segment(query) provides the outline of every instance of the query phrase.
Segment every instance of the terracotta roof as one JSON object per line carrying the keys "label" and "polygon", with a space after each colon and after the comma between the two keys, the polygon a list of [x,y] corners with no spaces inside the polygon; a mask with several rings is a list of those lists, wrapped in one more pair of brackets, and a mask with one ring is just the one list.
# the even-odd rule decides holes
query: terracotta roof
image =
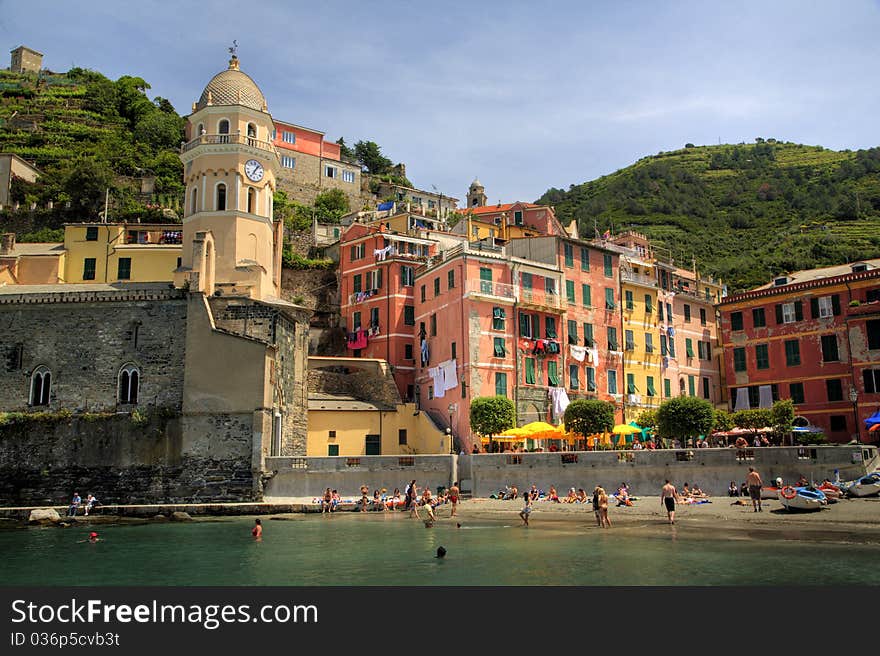
{"label": "terracotta roof", "polygon": [[508,211],[516,205],[519,205],[526,208],[532,208],[543,207],[539,205],[530,203],[521,203],[517,202],[515,203],[510,203],[497,205],[490,205],[465,209],[464,213],[471,212],[478,215],[481,214],[485,214]]}
{"label": "terracotta roof", "polygon": [[[852,266],[860,264],[865,264],[869,270],[880,268],[880,258],[833,266],[813,269],[803,270],[787,274],[781,274],[773,278],[787,278],[787,285],[804,282],[839,276],[853,273]],[[760,290],[779,287],[772,281],[764,285],[757,287],[750,291]]]}

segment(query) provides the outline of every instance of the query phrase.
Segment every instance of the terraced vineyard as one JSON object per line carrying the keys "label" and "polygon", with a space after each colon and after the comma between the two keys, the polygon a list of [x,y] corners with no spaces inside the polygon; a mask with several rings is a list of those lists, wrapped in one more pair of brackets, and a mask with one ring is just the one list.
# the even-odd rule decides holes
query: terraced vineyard
{"label": "terraced vineyard", "polygon": [[554,206],[563,224],[577,218],[583,236],[610,228],[616,233],[629,228],[645,233],[680,262],[689,265],[695,257],[701,270],[725,279],[732,291],[761,285],[778,273],[880,257],[880,148],[854,151],[832,151],[821,147],[759,139],[755,144],[691,147],[643,158],[632,165],[602,178],[566,189],[549,189],[537,202]]}

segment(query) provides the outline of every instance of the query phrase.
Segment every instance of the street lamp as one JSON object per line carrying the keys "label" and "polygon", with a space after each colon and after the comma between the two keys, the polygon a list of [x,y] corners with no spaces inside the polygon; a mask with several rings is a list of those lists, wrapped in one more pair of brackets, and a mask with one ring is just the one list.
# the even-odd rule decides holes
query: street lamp
{"label": "street lamp", "polygon": [[856,438],[857,442],[861,443],[860,427],[859,423],[858,408],[857,404],[858,400],[858,392],[855,386],[851,386],[849,393],[849,398],[853,405],[853,409],[855,422],[856,432]]}
{"label": "street lamp", "polygon": [[449,424],[447,429],[447,433],[450,437],[450,453],[454,453],[454,447],[452,437],[452,415],[456,412],[457,408],[457,403],[450,403],[448,406],[449,420]]}

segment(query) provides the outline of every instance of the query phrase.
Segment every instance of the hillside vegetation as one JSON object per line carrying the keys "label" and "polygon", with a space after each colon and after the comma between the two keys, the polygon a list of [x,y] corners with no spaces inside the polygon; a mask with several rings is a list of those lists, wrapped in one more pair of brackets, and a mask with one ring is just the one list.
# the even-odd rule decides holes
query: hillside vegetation
{"label": "hillside vegetation", "polygon": [[616,234],[628,228],[647,234],[658,247],[658,253],[672,256],[678,264],[689,268],[694,257],[700,270],[721,277],[733,292],[763,284],[779,273],[843,263],[880,256],[880,147],[865,150],[837,152],[820,147],[758,139],[754,145],[693,146],[644,158],[630,166],[593,181],[571,186],[568,190],[551,188],[536,202],[553,206],[564,225],[577,218],[581,236],[589,237],[610,228]]}
{"label": "hillside vegetation", "polygon": [[[43,174],[35,184],[14,180],[12,198],[27,207],[36,202],[38,210],[28,215],[31,229],[56,228],[66,221],[93,221],[104,208],[106,193],[110,189],[110,214],[112,220],[125,220],[137,217],[148,220],[169,220],[160,209],[177,207],[182,193],[182,166],[177,155],[184,132],[184,121],[165,98],[148,98],[149,83],[138,77],[125,76],[113,81],[94,71],[76,68],[65,73],[17,74],[0,70],[0,152],[13,153],[34,164]],[[155,179],[154,191],[142,194],[141,180],[145,178]],[[5,216],[12,224],[21,223],[21,216]]]}

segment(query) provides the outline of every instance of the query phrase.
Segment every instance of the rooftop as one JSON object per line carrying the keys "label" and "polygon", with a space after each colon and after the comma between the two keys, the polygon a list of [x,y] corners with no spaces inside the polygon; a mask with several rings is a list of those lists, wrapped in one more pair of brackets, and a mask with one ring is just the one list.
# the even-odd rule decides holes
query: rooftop
{"label": "rooftop", "polygon": [[785,285],[807,282],[849,274],[854,272],[853,266],[864,265],[866,270],[870,270],[880,268],[880,258],[815,269],[802,270],[787,274],[781,274],[772,281],[759,287],[754,288],[753,291],[778,287],[775,281],[782,278],[786,279]]}

